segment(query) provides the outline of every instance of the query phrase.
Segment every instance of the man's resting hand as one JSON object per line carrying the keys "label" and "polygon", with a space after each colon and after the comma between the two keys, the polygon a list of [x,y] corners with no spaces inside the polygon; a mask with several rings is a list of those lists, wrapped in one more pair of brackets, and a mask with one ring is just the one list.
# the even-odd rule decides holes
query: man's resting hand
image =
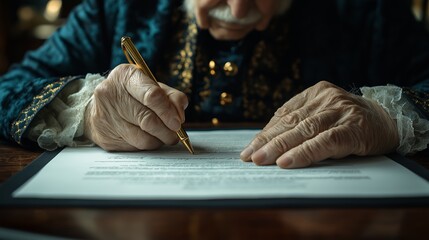
{"label": "man's resting hand", "polygon": [[351,154],[362,156],[388,153],[394,150],[399,144],[399,138],[396,123],[378,103],[350,93],[330,83],[322,81],[299,94],[294,97],[277,110],[272,119],[241,154],[241,159],[245,161],[252,161],[258,165],[267,165],[275,163],[282,168],[294,168],[305,167],[328,158],[341,158]]}

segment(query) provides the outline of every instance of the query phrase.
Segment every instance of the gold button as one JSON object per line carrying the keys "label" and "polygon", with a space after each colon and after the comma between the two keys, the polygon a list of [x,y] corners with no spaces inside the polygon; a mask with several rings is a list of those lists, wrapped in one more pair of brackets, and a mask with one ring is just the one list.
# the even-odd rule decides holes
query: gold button
{"label": "gold button", "polygon": [[219,124],[219,122],[218,118],[212,118],[212,124],[215,126]]}
{"label": "gold button", "polygon": [[211,60],[209,63],[209,65],[210,69],[214,69],[216,66],[216,65],[215,61]]}
{"label": "gold button", "polygon": [[216,65],[215,61],[211,60],[210,62],[209,60],[209,65],[210,71],[209,69],[210,75],[214,76],[215,74],[216,76]]}
{"label": "gold button", "polygon": [[221,92],[220,99],[220,103],[222,106],[231,104],[232,102],[232,94],[224,92],[222,94]]}
{"label": "gold button", "polygon": [[225,63],[223,68],[226,76],[235,76],[237,74],[238,70],[238,66],[234,63],[230,62],[227,62]]}

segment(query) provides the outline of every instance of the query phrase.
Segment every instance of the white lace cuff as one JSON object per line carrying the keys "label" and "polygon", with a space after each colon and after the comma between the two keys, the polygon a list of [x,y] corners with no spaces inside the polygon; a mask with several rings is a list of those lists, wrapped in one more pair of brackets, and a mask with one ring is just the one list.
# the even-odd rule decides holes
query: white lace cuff
{"label": "white lace cuff", "polygon": [[92,96],[96,86],[106,78],[98,74],[87,74],[86,78],[73,81],[68,85],[54,98],[52,102],[40,111],[36,116],[29,128],[28,138],[37,142],[40,147],[47,150],[54,150],[58,147],[69,146],[73,147],[82,146],[90,146],[94,144],[84,137],[84,117],[85,109]]}
{"label": "white lace cuff", "polygon": [[400,141],[400,144],[396,151],[403,155],[417,152],[426,149],[429,142],[429,121],[426,119],[421,117],[414,106],[403,94],[401,88],[393,85],[388,85],[386,86],[364,87],[360,89],[363,95],[363,97],[374,100],[380,104],[389,114],[394,119],[396,119]]}

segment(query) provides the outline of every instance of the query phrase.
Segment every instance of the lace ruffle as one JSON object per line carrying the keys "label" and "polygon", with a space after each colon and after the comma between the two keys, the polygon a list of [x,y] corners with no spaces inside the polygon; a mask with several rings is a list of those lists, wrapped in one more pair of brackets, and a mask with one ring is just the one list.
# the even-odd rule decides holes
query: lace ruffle
{"label": "lace ruffle", "polygon": [[30,126],[28,137],[31,140],[36,141],[41,148],[48,150],[54,150],[59,147],[68,146],[74,147],[81,146],[90,146],[94,144],[84,137],[84,117],[85,109],[92,96],[96,86],[106,78],[98,74],[88,74],[84,79],[76,80],[64,88],[49,104],[38,113]]}
{"label": "lace ruffle", "polygon": [[426,149],[429,142],[429,121],[426,119],[421,117],[414,106],[403,94],[401,88],[393,85],[389,85],[385,86],[363,87],[360,89],[363,95],[363,97],[377,101],[389,114],[394,119],[396,119],[400,140],[400,144],[396,151],[403,155],[417,152]]}

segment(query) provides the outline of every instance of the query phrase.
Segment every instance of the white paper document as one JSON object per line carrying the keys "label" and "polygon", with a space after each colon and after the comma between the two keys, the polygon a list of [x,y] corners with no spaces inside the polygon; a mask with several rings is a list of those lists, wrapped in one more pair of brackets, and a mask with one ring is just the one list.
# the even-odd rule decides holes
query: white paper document
{"label": "white paper document", "polygon": [[274,166],[257,166],[251,162],[242,162],[239,158],[240,152],[252,139],[258,131],[254,130],[192,131],[188,132],[197,154],[191,155],[183,145],[167,146],[155,151],[127,152],[106,152],[98,147],[86,148],[67,148],[62,151],[37,173],[12,194],[16,198],[93,199],[134,200],[138,199],[147,200],[160,199],[164,200],[179,199],[230,199],[306,197],[313,198],[340,197],[372,198],[385,197],[429,197],[429,182],[396,162],[384,156],[368,157],[350,157],[339,160],[326,160],[308,168],[288,170]]}

